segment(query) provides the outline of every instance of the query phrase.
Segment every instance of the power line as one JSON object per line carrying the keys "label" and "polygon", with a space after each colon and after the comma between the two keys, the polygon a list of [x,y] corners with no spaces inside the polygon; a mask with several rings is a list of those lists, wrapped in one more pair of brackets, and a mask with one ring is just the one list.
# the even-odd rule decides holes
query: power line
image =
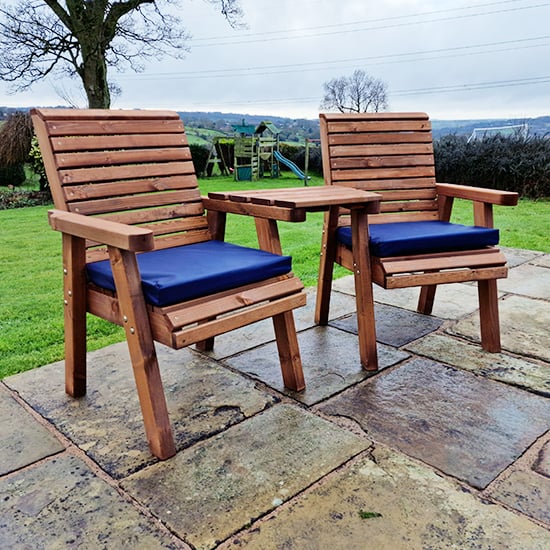
{"label": "power line", "polygon": [[[225,41],[215,41],[210,43],[196,44],[191,46],[195,48],[234,45],[271,42],[283,40],[291,40],[334,35],[346,33],[346,34],[358,32],[377,30],[384,30],[422,24],[455,20],[496,14],[513,12],[549,6],[549,2],[541,4],[496,10],[487,11],[478,13],[430,19],[419,21],[415,21],[378,26],[365,27],[361,28],[329,31],[306,34],[292,35],[284,36],[266,37],[264,32],[261,38],[255,38],[248,40],[230,39],[224,38]],[[283,33],[289,31],[279,31]]]}
{"label": "power line", "polygon": [[[359,63],[384,64],[421,61],[449,57],[458,57],[477,54],[494,53],[505,51],[548,46],[548,43],[526,45],[525,43],[550,39],[550,35],[544,36],[460,46],[381,55],[330,61],[317,61],[305,63],[244,67],[229,69],[215,69],[191,71],[176,73],[172,72],[140,74],[121,75],[122,78],[138,78],[142,80],[163,78],[168,79],[180,79],[191,78],[196,79],[219,78],[239,78],[245,76],[261,76],[302,72],[306,70],[325,70],[329,64],[335,66],[353,63]],[[474,49],[487,48],[507,45],[515,45],[509,48],[501,48],[484,51],[473,52]],[[443,54],[447,52],[454,52],[450,55],[444,55],[428,57],[417,57],[433,54]]]}
{"label": "power line", "polygon": [[[333,28],[338,28],[389,21],[421,17],[429,15],[474,9],[496,5],[515,3],[522,0],[501,0],[498,1],[454,8],[450,8],[439,10],[434,10],[425,12],[370,19],[337,24],[323,25],[302,28],[301,31],[308,31]],[[235,38],[265,37],[267,35],[287,34],[295,32],[294,30],[282,29],[272,31],[265,31],[253,33],[245,33]],[[219,36],[215,37],[193,37],[191,42],[219,40]]]}

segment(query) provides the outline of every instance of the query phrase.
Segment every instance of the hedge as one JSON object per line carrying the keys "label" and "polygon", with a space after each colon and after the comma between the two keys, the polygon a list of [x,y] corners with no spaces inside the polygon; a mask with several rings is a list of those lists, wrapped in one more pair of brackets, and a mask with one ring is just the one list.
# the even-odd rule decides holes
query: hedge
{"label": "hedge", "polygon": [[550,140],[543,136],[533,136],[529,137],[496,135],[468,142],[466,136],[448,135],[434,141],[434,149],[437,181],[442,182],[463,184],[517,192],[523,197],[537,199],[550,197]]}

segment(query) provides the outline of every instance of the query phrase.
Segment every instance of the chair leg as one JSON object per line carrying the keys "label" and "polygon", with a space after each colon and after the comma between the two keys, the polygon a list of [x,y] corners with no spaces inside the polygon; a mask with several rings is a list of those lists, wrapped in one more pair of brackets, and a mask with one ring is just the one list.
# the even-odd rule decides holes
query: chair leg
{"label": "chair leg", "polygon": [[435,296],[437,285],[426,285],[421,287],[417,310],[418,312],[426,315],[430,315],[432,313]]}
{"label": "chair leg", "polygon": [[364,369],[370,371],[378,371],[378,364],[374,305],[370,259],[368,248],[369,240],[367,210],[358,208],[351,211],[352,246],[354,269],[358,331],[361,364]]}
{"label": "chair leg", "polygon": [[305,383],[300,355],[293,314],[291,310],[283,313],[273,316],[273,321],[281,367],[284,386],[294,391],[302,391],[305,387]]}
{"label": "chair leg", "polygon": [[86,287],[85,264],[85,240],[64,233],[62,237],[64,263],[63,267],[64,295],[65,362],[65,392],[74,397],[80,397],[86,394]]}
{"label": "chair leg", "polygon": [[328,323],[331,293],[336,249],[336,237],[335,232],[337,227],[339,211],[337,207],[332,207],[325,215],[322,242],[316,300],[314,320],[317,325],[326,326]]}
{"label": "chair leg", "polygon": [[165,397],[147,311],[141,288],[141,282],[135,254],[109,246],[109,254],[125,331],[145,427],[146,435],[151,452],[161,460],[166,459],[176,454],[176,450],[169,419]]}
{"label": "chair leg", "polygon": [[500,329],[498,306],[498,297],[497,282],[495,278],[488,280],[482,280],[478,281],[478,291],[480,311],[480,320],[481,340],[483,349],[490,352],[501,352]]}

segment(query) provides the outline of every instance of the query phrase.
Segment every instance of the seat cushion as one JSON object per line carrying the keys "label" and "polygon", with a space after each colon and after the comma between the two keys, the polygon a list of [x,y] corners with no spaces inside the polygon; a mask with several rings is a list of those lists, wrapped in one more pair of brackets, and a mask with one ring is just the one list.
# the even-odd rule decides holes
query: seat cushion
{"label": "seat cushion", "polygon": [[[498,244],[499,238],[499,233],[497,229],[474,226],[470,226],[440,221],[420,221],[416,222],[401,222],[369,225],[369,244],[371,254],[378,257],[385,257],[409,255],[457,250],[464,250],[475,249]],[[347,246],[351,248],[351,227],[340,227],[337,233],[337,239]]]}
{"label": "seat cushion", "polygon": [[[208,241],[178,247],[142,253],[137,256],[142,280],[142,286],[146,302],[159,306],[165,306],[260,281],[291,272],[291,257],[275,255],[265,251],[235,245],[219,241]],[[88,280],[100,287],[114,291],[115,287],[109,259],[87,264]]]}

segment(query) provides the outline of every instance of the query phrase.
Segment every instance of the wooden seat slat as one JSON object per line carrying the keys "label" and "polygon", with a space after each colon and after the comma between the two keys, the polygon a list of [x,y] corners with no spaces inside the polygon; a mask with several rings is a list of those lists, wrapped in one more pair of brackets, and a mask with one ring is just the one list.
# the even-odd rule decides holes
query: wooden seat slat
{"label": "wooden seat slat", "polygon": [[334,170],[332,182],[336,185],[340,185],[340,181],[351,181],[387,179],[408,178],[435,177],[435,168],[432,166],[414,166],[410,167],[380,169],[376,168],[372,169],[360,169]]}
{"label": "wooden seat slat", "polygon": [[337,159],[341,157],[374,157],[388,155],[388,156],[419,155],[433,155],[433,147],[431,143],[398,143],[389,142],[383,145],[379,144],[374,144],[357,145],[355,144],[334,146],[330,148],[330,154],[332,159]]}
{"label": "wooden seat slat", "polygon": [[331,167],[334,170],[357,169],[370,169],[383,168],[404,167],[413,166],[417,167],[424,166],[433,166],[433,155],[419,155],[409,156],[393,155],[387,156],[375,155],[377,156],[345,157],[332,158]]}
{"label": "wooden seat slat", "polygon": [[392,201],[388,202],[386,201],[380,205],[380,214],[399,212],[410,212],[415,211],[436,210],[439,208],[436,200],[405,200],[403,201]]}
{"label": "wooden seat slat", "polygon": [[115,119],[101,120],[63,120],[49,121],[45,124],[51,137],[61,136],[77,136],[106,135],[110,136],[128,134],[156,134],[177,133],[181,134],[183,130],[183,124],[179,118],[163,120],[141,120],[123,119],[119,120]]}
{"label": "wooden seat slat", "polygon": [[155,147],[179,147],[183,145],[187,145],[187,140],[185,135],[177,134],[137,134],[115,135],[110,136],[100,135],[71,136],[69,137],[60,136],[52,140],[52,149],[57,152],[87,151],[117,149],[129,149]]}
{"label": "wooden seat slat", "polygon": [[191,161],[191,154],[189,149],[184,149],[180,147],[164,148],[157,147],[147,149],[139,148],[95,151],[91,152],[86,151],[66,153],[59,153],[56,157],[59,168],[64,169],[80,167],[111,165],[158,163],[173,161]]}
{"label": "wooden seat slat", "polygon": [[69,210],[80,214],[89,215],[110,212],[161,206],[171,204],[175,205],[182,202],[196,201],[200,201],[200,193],[198,189],[190,189],[188,190],[159,192],[155,193],[125,196],[126,197],[114,197],[107,199],[100,199],[88,201],[74,202],[70,203]]}
{"label": "wooden seat slat", "polygon": [[392,144],[396,146],[412,146],[415,144],[423,144],[432,145],[432,140],[430,132],[408,132],[405,137],[404,133],[390,132],[381,132],[370,134],[361,133],[353,134],[346,134],[332,133],[327,136],[327,140],[331,148],[331,152],[338,146],[348,147],[354,145],[360,146],[363,145],[379,145]]}
{"label": "wooden seat slat", "polygon": [[111,212],[101,213],[100,218],[127,224],[141,224],[149,222],[159,221],[163,220],[176,219],[180,217],[201,217],[204,213],[203,202],[193,202],[184,204],[165,206],[167,207],[158,207],[151,209],[126,212]]}
{"label": "wooden seat slat", "polygon": [[63,186],[63,190],[65,197],[68,202],[91,199],[151,192],[187,189],[196,187],[197,183],[196,178],[193,173],[185,176],[158,177],[147,179],[115,181],[91,184],[93,183],[81,185],[67,185]]}
{"label": "wooden seat slat", "polygon": [[328,124],[328,134],[339,133],[366,132],[396,132],[394,131],[406,132],[431,131],[431,125],[428,119],[416,119],[396,121],[389,122],[385,120],[337,121]]}
{"label": "wooden seat slat", "polygon": [[415,271],[424,271],[450,269],[473,267],[487,267],[502,266],[506,264],[506,258],[496,249],[488,249],[492,252],[489,254],[476,254],[474,250],[473,253],[458,255],[451,252],[444,255],[438,254],[434,254],[433,256],[425,255],[421,258],[395,259],[382,258],[378,260],[383,267],[386,274],[390,276],[403,273],[409,273]]}
{"label": "wooden seat slat", "polygon": [[[435,178],[431,176],[424,178],[408,178],[398,179],[366,180],[362,181],[358,180],[346,181],[338,180],[337,186],[354,188],[369,191],[379,192],[394,190],[421,189],[430,189],[436,191]],[[333,185],[337,185],[335,181]]]}
{"label": "wooden seat slat", "polygon": [[146,178],[175,175],[189,175],[194,173],[194,168],[192,160],[180,162],[170,162],[155,164],[140,164],[116,166],[102,166],[77,169],[63,170],[59,170],[59,175],[61,179],[62,185],[95,182],[101,182],[128,179]]}

